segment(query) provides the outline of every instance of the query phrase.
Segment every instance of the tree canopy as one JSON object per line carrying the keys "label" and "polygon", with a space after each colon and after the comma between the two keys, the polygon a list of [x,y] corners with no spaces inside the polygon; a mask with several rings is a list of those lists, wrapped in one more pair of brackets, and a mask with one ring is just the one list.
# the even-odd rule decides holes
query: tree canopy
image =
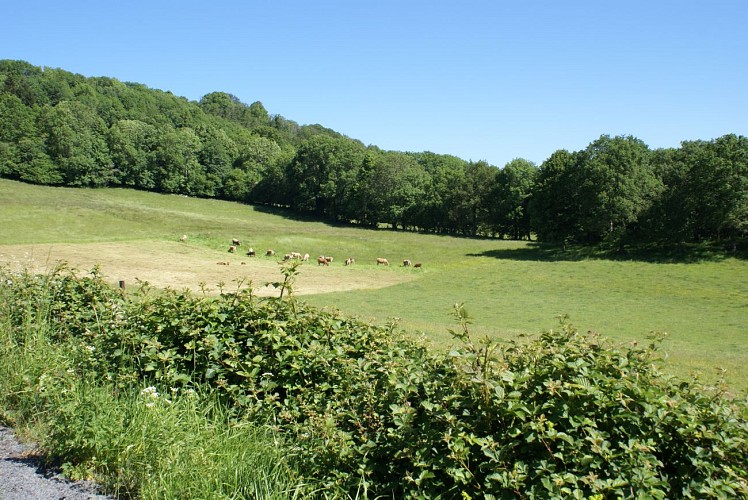
{"label": "tree canopy", "polygon": [[278,206],[338,222],[472,236],[493,236],[563,243],[599,244],[618,249],[631,242],[665,244],[711,240],[743,241],[748,235],[748,137],[730,134],[711,140],[684,141],[679,148],[653,150],[635,136],[600,136],[581,151],[557,150],[539,166],[519,157],[500,167],[430,152],[383,151],[318,124],[304,125],[268,112],[259,100],[248,105],[227,92],[211,92],[195,102],[144,85],[105,77],[89,78],[60,69],[36,67],[23,61],[0,60],[0,177],[41,184],[95,187],[117,186]]}

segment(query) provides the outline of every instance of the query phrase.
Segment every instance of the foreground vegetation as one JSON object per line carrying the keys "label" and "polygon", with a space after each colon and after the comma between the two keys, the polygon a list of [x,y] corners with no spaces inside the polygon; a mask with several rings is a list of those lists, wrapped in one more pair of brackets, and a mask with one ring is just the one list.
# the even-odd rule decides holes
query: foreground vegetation
{"label": "foreground vegetation", "polygon": [[44,276],[0,271],[0,326],[2,417],[17,426],[35,425],[47,451],[73,473],[93,475],[117,492],[152,497],[287,497],[291,496],[358,497],[589,497],[718,498],[748,495],[748,408],[745,401],[726,399],[720,390],[670,378],[660,371],[658,338],[639,346],[617,346],[594,334],[580,334],[568,323],[523,341],[501,344],[473,339],[464,307],[454,306],[456,348],[445,354],[433,353],[388,325],[378,326],[315,309],[297,300],[293,293],[298,266],[282,267],[281,298],[258,299],[249,290],[207,297],[172,291],[155,294],[146,287],[130,296],[108,285],[95,270],[82,276],[63,268]]}

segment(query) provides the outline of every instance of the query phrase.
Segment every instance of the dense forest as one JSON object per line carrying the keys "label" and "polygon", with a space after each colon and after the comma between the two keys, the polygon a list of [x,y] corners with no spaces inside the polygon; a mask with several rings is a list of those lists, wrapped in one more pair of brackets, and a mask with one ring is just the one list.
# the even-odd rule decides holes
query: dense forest
{"label": "dense forest", "polygon": [[267,111],[260,101],[247,105],[228,93],[212,92],[196,102],[138,84],[105,77],[86,77],[60,69],[38,67],[22,61],[0,60],[0,177],[40,184],[91,187],[122,187],[277,206],[336,222],[459,235],[528,239],[559,243],[603,244],[617,249],[629,244],[665,244],[725,240],[732,249],[748,236],[748,138],[733,133],[715,139],[683,141],[679,148],[651,149],[635,136],[600,136],[581,151],[557,150],[539,166],[520,157],[500,167],[429,152],[385,151],[319,125],[303,125]]}

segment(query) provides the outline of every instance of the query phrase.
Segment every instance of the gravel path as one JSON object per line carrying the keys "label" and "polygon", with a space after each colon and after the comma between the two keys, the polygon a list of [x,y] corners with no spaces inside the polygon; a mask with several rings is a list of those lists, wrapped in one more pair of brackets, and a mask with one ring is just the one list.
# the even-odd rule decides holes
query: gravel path
{"label": "gravel path", "polygon": [[20,443],[16,438],[11,429],[0,426],[0,500],[60,500],[109,499],[109,497],[97,494],[95,484],[88,482],[70,482],[61,477],[57,471],[44,470],[33,453],[33,447]]}

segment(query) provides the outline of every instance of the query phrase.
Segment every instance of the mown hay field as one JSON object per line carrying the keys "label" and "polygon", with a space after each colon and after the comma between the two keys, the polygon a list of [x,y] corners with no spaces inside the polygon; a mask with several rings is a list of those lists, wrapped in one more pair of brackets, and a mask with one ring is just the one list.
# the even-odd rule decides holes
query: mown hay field
{"label": "mown hay field", "polygon": [[[45,272],[62,261],[84,273],[97,265],[114,286],[123,280],[129,290],[140,283],[210,293],[251,286],[259,296],[279,293],[269,283],[281,280],[278,262],[286,252],[309,253],[310,261],[302,265],[294,290],[299,298],[322,308],[337,308],[347,314],[380,323],[396,320],[402,328],[441,349],[450,346],[453,304],[464,303],[471,316],[474,335],[510,338],[556,327],[558,315],[568,315],[579,329],[596,331],[619,342],[645,342],[652,331],[669,333],[664,348],[668,369],[685,378],[698,371],[705,380],[716,380],[717,371],[724,368],[726,379],[733,390],[748,390],[748,262],[734,258],[715,258],[685,263],[655,263],[638,260],[573,259],[545,251],[533,243],[452,237],[335,226],[294,217],[284,212],[225,202],[118,189],[98,190],[40,187],[0,179],[0,265]],[[330,266],[319,266],[315,259],[321,255],[335,257]],[[242,241],[235,254],[227,252],[233,237]],[[423,264],[421,268],[401,266],[404,259]],[[376,265],[376,257],[388,258],[390,266]],[[355,257],[355,265],[344,266],[346,257]],[[250,246],[257,252],[255,258],[245,255]],[[265,257],[266,249],[275,249],[275,257]]]}

